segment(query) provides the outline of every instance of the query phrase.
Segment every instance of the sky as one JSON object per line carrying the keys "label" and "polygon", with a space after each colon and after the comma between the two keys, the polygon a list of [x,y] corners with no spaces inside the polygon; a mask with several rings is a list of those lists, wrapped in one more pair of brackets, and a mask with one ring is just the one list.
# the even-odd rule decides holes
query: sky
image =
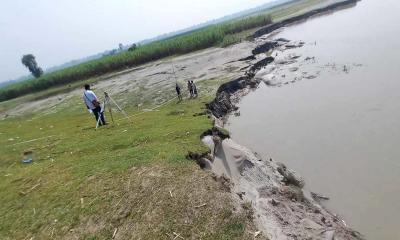
{"label": "sky", "polygon": [[29,74],[28,70],[20,63],[22,55],[30,53],[35,55],[39,66],[44,69],[65,63],[71,60],[78,59],[118,47],[118,43],[130,44],[162,34],[178,30],[264,4],[272,0],[78,0],[1,0],[0,9],[0,82]]}

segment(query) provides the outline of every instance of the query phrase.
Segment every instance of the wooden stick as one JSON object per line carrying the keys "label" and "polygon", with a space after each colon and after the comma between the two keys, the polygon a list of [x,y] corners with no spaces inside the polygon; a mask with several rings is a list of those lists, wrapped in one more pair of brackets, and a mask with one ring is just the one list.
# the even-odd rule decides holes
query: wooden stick
{"label": "wooden stick", "polygon": [[170,132],[164,135],[164,137],[165,137],[175,132],[172,132],[174,131]]}
{"label": "wooden stick", "polygon": [[7,169],[7,170],[14,166],[16,163],[15,161],[14,163],[10,165]]}
{"label": "wooden stick", "polygon": [[195,206],[195,208],[200,208],[206,206],[207,204],[206,203],[201,205]]}
{"label": "wooden stick", "polygon": [[31,188],[25,192],[21,191],[20,194],[25,195],[26,195],[32,191],[36,188],[42,184],[39,183],[35,185]]}
{"label": "wooden stick", "polygon": [[181,234],[178,234],[174,232],[173,233],[175,236],[174,240],[178,238],[178,237],[182,239],[185,239],[179,235]]}
{"label": "wooden stick", "polygon": [[120,204],[123,199],[124,196],[122,197],[121,198],[115,206],[115,208]]}
{"label": "wooden stick", "polygon": [[89,206],[96,200],[97,200],[98,197],[96,197],[90,202],[89,202],[88,206]]}
{"label": "wooden stick", "polygon": [[113,231],[112,239],[114,239],[118,231],[118,228],[115,228],[114,233]]}

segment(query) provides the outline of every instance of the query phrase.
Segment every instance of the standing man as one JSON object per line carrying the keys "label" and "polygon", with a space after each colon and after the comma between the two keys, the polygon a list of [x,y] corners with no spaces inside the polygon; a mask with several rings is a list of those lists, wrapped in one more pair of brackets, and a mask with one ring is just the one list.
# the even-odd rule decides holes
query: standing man
{"label": "standing man", "polygon": [[176,83],[176,90],[179,101],[182,101],[181,89],[178,83]]}
{"label": "standing man", "polygon": [[197,98],[198,97],[198,93],[196,83],[195,85],[194,81],[191,81],[193,96],[193,97]]}
{"label": "standing man", "polygon": [[193,88],[192,84],[190,80],[188,80],[188,89],[190,97],[191,99],[193,96]]}
{"label": "standing man", "polygon": [[94,115],[96,120],[96,122],[98,122],[100,117],[100,119],[99,125],[106,125],[106,124],[100,102],[99,102],[97,97],[94,92],[90,90],[90,86],[89,84],[85,84],[84,89],[85,87],[85,90],[83,94],[83,99],[86,106]]}

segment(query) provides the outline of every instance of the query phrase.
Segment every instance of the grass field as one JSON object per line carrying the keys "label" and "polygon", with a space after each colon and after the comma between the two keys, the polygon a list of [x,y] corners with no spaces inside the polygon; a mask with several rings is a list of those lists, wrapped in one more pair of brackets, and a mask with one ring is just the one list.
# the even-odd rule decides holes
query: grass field
{"label": "grass field", "polygon": [[[175,232],[185,238],[206,239],[242,239],[250,236],[253,230],[245,213],[239,209],[234,209],[228,193],[221,190],[221,185],[213,180],[208,173],[202,170],[194,163],[185,159],[185,155],[190,151],[206,151],[199,138],[201,133],[211,127],[211,120],[204,116],[192,117],[203,110],[205,102],[210,101],[209,97],[186,101],[178,104],[174,101],[152,112],[147,112],[132,118],[133,124],[126,120],[122,120],[95,131],[93,118],[79,107],[62,109],[58,112],[45,117],[32,119],[33,115],[0,121],[0,179],[0,212],[0,235],[2,239],[70,239],[76,236],[80,239],[110,239],[116,230],[118,239],[173,239]],[[22,153],[28,150],[34,151],[34,164],[21,165]],[[75,98],[68,105],[77,107],[82,99]],[[50,137],[36,141],[20,144],[18,143],[44,137]],[[131,109],[127,109],[130,114],[136,113]],[[123,116],[116,114],[116,119]]]}

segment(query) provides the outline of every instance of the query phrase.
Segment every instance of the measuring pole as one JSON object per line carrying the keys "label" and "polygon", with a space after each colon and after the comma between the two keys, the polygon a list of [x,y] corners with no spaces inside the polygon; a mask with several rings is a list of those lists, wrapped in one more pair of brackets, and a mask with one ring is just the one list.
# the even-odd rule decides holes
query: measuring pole
{"label": "measuring pole", "polygon": [[101,114],[103,113],[104,115],[104,111],[106,107],[107,99],[105,96],[103,103],[103,105],[100,112],[98,116],[96,127],[96,131],[98,129],[101,119]]}

